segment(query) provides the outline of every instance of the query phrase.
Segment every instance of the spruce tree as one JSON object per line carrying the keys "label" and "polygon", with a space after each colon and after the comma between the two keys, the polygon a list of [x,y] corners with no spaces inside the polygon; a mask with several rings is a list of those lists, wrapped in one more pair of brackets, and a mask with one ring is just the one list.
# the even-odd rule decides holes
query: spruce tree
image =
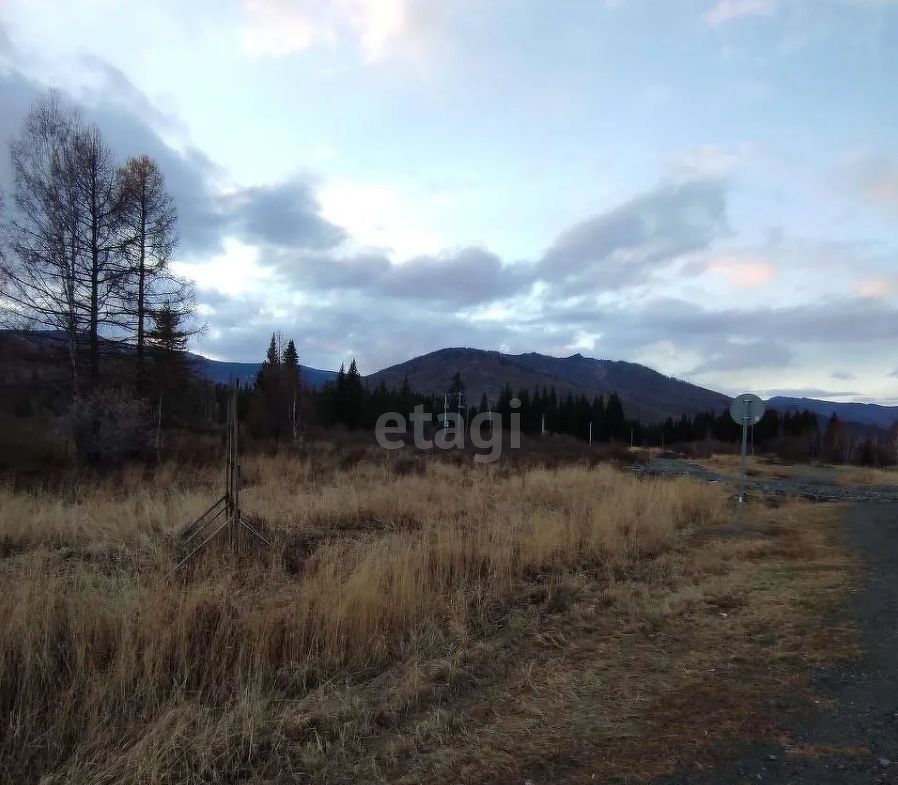
{"label": "spruce tree", "polygon": [[606,419],[608,437],[613,440],[619,441],[624,438],[626,426],[626,419],[621,401],[617,393],[613,392],[609,397],[607,402],[605,415]]}
{"label": "spruce tree", "polygon": [[286,407],[287,420],[290,432],[295,440],[299,434],[299,414],[301,383],[299,359],[294,341],[291,337],[283,353],[281,370],[283,378],[284,399],[283,403]]}
{"label": "spruce tree", "polygon": [[183,314],[166,303],[152,314],[154,324],[146,336],[152,368],[152,378],[158,391],[159,426],[163,425],[173,410],[175,401],[184,401],[186,389],[190,380],[190,370],[186,353],[188,334],[181,326]]}
{"label": "spruce tree", "polygon": [[355,358],[353,358],[345,378],[345,402],[346,406],[344,420],[348,428],[353,429],[357,428],[362,424],[364,417],[364,407],[365,391]]}

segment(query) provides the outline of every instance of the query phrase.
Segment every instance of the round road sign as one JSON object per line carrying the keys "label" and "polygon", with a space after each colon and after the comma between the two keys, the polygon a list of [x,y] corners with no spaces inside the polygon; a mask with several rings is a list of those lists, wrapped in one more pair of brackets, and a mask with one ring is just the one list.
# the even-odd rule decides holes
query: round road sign
{"label": "round road sign", "polygon": [[730,408],[730,413],[732,418],[737,424],[753,425],[759,422],[764,414],[765,409],[764,402],[756,395],[748,393],[736,396],[732,402]]}

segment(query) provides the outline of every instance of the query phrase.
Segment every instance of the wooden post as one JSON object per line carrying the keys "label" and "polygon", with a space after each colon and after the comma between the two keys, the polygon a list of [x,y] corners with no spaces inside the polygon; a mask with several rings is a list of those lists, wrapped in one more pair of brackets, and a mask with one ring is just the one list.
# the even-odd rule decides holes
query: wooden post
{"label": "wooden post", "polygon": [[242,517],[240,507],[239,435],[238,402],[239,383],[235,381],[232,386],[227,404],[225,493],[205,513],[185,527],[181,534],[181,547],[186,548],[191,541],[201,533],[210,529],[211,525],[223,516],[224,520],[216,526],[200,544],[193,547],[178,563],[175,570],[186,563],[224,529],[228,529],[227,536],[233,552],[239,553],[241,529],[245,529],[257,539],[271,547],[271,543],[251,524]]}
{"label": "wooden post", "polygon": [[161,426],[163,406],[163,391],[160,391],[159,401],[157,415],[156,444],[155,442],[157,465],[160,461],[161,435]]}

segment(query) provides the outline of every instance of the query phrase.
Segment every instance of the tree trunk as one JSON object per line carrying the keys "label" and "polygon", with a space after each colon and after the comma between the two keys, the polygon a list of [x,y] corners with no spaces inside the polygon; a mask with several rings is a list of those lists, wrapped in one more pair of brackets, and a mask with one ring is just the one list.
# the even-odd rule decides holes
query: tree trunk
{"label": "tree trunk", "polygon": [[95,385],[99,376],[99,278],[100,256],[98,231],[99,217],[99,208],[97,202],[97,184],[96,168],[92,165],[90,175],[90,205],[91,209],[90,218],[91,222],[90,231],[91,286],[90,291],[90,321],[89,325],[91,379]]}
{"label": "tree trunk", "polygon": [[145,193],[141,194],[139,241],[138,289],[137,310],[137,354],[139,366],[142,373],[144,361],[145,327],[145,315],[146,255],[146,218]]}

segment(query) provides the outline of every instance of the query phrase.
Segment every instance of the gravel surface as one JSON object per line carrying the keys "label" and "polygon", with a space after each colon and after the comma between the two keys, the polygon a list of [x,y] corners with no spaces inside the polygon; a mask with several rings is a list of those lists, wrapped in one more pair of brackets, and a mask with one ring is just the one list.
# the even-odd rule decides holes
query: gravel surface
{"label": "gravel surface", "polygon": [[[898,504],[898,486],[838,486],[827,482],[808,479],[782,479],[749,477],[746,481],[747,494],[756,493],[783,496],[795,496],[822,502],[845,501],[862,503],[867,502]],[[638,475],[647,476],[686,476],[711,482],[718,482],[732,485],[735,493],[736,482],[733,478],[709,470],[696,464],[672,459],[657,459],[645,464],[636,464],[630,468]]]}
{"label": "gravel surface", "polygon": [[656,780],[654,785],[736,785],[742,783],[781,783],[785,785],[855,785],[875,783],[898,784],[898,504],[885,504],[864,502],[847,509],[843,519],[847,543],[866,563],[864,586],[855,594],[850,613],[861,634],[865,655],[858,660],[836,663],[811,674],[821,700],[815,708],[799,716],[788,710],[788,695],[775,718],[778,724],[792,735],[795,747],[818,749],[815,756],[793,756],[780,744],[771,742],[737,745],[719,752],[721,764],[712,769],[699,770],[688,765],[669,777]]}

